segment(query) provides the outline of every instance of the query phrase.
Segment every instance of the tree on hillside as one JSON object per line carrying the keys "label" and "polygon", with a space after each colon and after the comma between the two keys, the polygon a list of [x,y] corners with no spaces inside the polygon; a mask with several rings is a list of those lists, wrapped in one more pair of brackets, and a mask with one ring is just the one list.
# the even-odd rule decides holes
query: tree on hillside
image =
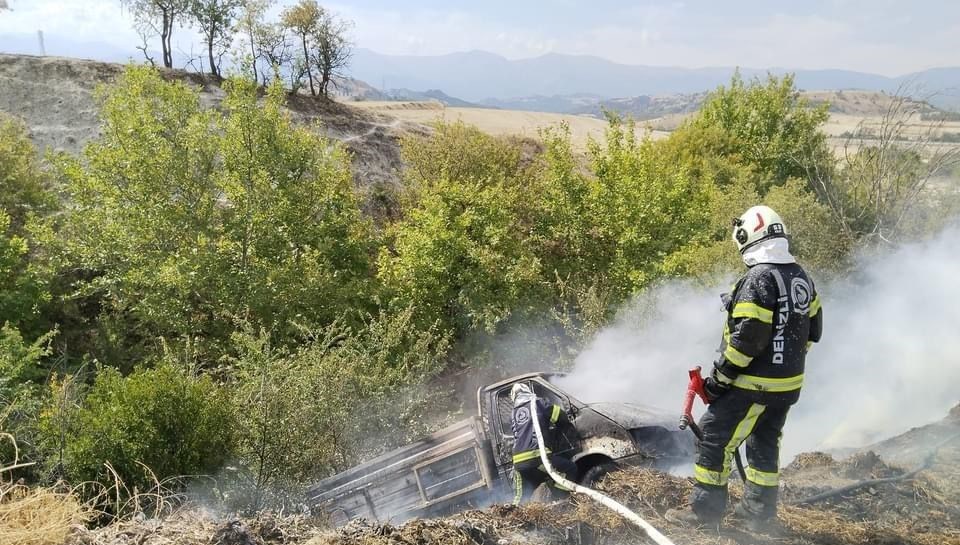
{"label": "tree on hillside", "polygon": [[339,18],[322,7],[314,0],[301,0],[299,3],[284,10],[281,20],[282,24],[296,35],[302,49],[300,61],[304,69],[312,96],[328,96],[334,78],[341,75],[343,70],[348,64],[351,57],[351,45],[346,36],[351,24]]}
{"label": "tree on hillside", "polygon": [[172,48],[172,40],[173,28],[176,22],[182,20],[190,7],[190,0],[121,0],[122,4],[129,8],[134,17],[137,30],[142,36],[159,35],[161,40],[164,67],[173,69]]}
{"label": "tree on hillside", "polygon": [[352,56],[351,45],[347,38],[347,32],[351,26],[350,22],[346,21],[327,11],[322,11],[320,23],[317,29],[314,59],[320,79],[319,90],[321,95],[328,96],[331,84],[336,85],[334,78],[343,76],[343,70],[347,67]]}
{"label": "tree on hillside", "polygon": [[[268,63],[273,79],[279,79],[285,69],[290,79],[290,90],[295,93],[299,90],[305,71],[305,65],[301,62],[296,62],[295,46],[289,38],[287,29],[282,24],[264,23],[256,27],[254,37],[257,49],[262,59]],[[263,76],[264,82],[268,82],[268,73],[265,69]]]}
{"label": "tree on hillside", "polygon": [[310,60],[312,56],[310,52],[312,39],[317,33],[322,15],[322,8],[313,0],[301,0],[299,3],[284,10],[281,17],[282,24],[293,32],[300,42],[302,50],[302,60],[305,64],[305,70],[308,80],[311,95],[316,96],[317,92],[314,85],[314,78]]}
{"label": "tree on hillside", "polygon": [[191,0],[189,7],[189,18],[196,23],[202,33],[207,49],[210,74],[217,78],[221,77],[220,65],[223,56],[231,44],[233,36],[233,26],[238,10],[241,6],[241,0]]}
{"label": "tree on hillside", "polygon": [[[260,28],[267,24],[264,20],[264,16],[268,8],[273,4],[274,0],[239,0],[240,6],[240,12],[236,22],[236,31],[244,36],[244,40],[249,48],[252,75],[254,81],[259,81],[258,61],[264,57],[256,36]],[[266,75],[264,79],[266,84]]]}

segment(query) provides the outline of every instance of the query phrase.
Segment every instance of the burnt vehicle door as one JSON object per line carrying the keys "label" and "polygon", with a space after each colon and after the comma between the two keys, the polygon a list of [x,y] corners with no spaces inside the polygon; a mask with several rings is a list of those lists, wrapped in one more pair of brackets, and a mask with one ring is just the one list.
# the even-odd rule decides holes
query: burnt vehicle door
{"label": "burnt vehicle door", "polygon": [[[492,405],[490,419],[490,432],[492,436],[494,453],[499,467],[509,469],[512,465],[513,434],[511,425],[513,402],[510,398],[510,391],[513,385],[509,384],[489,393],[490,397],[488,403]],[[568,396],[541,379],[537,378],[526,381],[532,386],[536,395],[549,405],[558,404],[567,414],[572,424],[562,427],[553,452],[572,458],[580,447],[580,440],[573,422],[576,412],[576,407]]]}

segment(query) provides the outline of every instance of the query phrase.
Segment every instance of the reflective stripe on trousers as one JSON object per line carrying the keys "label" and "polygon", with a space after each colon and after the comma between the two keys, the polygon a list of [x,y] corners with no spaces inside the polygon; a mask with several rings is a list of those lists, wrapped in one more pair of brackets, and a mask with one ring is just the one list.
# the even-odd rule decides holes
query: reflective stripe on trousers
{"label": "reflective stripe on trousers", "polygon": [[513,505],[519,505],[522,499],[523,493],[523,484],[522,477],[518,471],[514,468],[513,473],[514,497],[513,501]]}
{"label": "reflective stripe on trousers", "polygon": [[731,468],[734,452],[745,439],[750,435],[759,417],[764,411],[766,407],[759,404],[752,404],[744,417],[736,426],[730,439],[725,446],[723,452],[723,460],[720,472],[695,464],[694,473],[695,479],[701,483],[716,486],[726,486]]}
{"label": "reflective stripe on trousers", "polygon": [[778,482],[779,472],[767,472],[758,470],[748,466],[745,471],[747,480],[759,486],[770,487],[778,487]]}

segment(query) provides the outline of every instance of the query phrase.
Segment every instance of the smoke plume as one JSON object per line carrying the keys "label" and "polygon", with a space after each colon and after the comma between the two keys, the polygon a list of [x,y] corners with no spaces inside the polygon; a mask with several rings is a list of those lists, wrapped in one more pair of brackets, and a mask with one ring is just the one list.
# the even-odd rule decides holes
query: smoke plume
{"label": "smoke plume", "polygon": [[[903,246],[892,252],[859,259],[854,273],[837,280],[818,282],[816,273],[811,273],[823,301],[824,325],[823,339],[807,356],[805,385],[799,403],[792,408],[784,434],[781,462],[786,463],[799,452],[865,445],[939,419],[960,399],[960,228],[952,227],[929,240]],[[615,401],[645,404],[679,413],[689,367],[702,364],[705,375],[716,358],[724,316],[719,297],[729,284],[708,290],[680,281],[649,290],[625,308],[613,325],[599,333],[580,355],[571,373],[561,385],[583,401]]]}

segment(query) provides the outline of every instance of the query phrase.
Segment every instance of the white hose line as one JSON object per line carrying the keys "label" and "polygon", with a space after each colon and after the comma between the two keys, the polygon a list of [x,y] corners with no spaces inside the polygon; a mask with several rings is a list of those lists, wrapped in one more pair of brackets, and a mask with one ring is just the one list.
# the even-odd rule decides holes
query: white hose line
{"label": "white hose line", "polygon": [[661,533],[636,513],[609,497],[597,491],[568,480],[558,473],[552,466],[549,460],[545,449],[543,437],[539,422],[535,395],[530,402],[531,415],[538,440],[539,454],[544,467],[549,475],[558,485],[587,496],[606,507],[612,510],[643,529],[651,539],[659,545],[675,545],[672,541]]}

